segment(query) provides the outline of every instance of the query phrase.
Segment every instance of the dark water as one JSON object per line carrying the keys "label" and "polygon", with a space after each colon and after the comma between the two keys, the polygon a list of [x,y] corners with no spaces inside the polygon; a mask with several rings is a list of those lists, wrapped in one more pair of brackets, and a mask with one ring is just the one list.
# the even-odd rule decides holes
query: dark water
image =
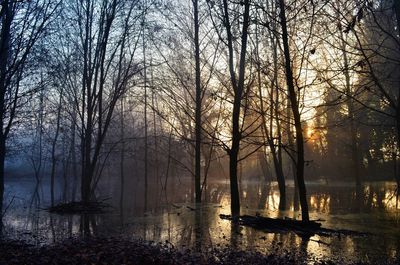
{"label": "dark water", "polygon": [[[144,199],[143,183],[137,182],[129,183],[125,186],[121,205],[121,189],[117,183],[106,182],[102,184],[98,199],[106,199],[112,206],[106,213],[92,216],[64,215],[50,214],[42,209],[49,206],[49,188],[46,179],[35,189],[35,181],[29,179],[9,180],[6,184],[6,206],[9,205],[4,220],[6,232],[10,237],[26,239],[36,244],[47,244],[82,235],[84,224],[88,224],[91,235],[120,236],[128,238],[141,238],[157,242],[167,242],[175,247],[193,247],[206,252],[211,247],[230,247],[257,250],[267,254],[274,252],[282,253],[295,252],[311,265],[314,260],[331,259],[338,261],[367,261],[371,262],[392,261],[400,256],[400,206],[395,196],[396,186],[394,182],[375,182],[365,183],[358,191],[352,183],[331,183],[321,182],[307,183],[311,219],[320,220],[325,228],[346,229],[370,233],[366,236],[353,236],[331,237],[314,236],[309,239],[304,239],[292,233],[267,233],[250,228],[233,226],[230,222],[219,218],[219,214],[230,214],[229,184],[225,181],[208,184],[205,193],[205,203],[200,206],[191,203],[192,193],[190,181],[178,180],[170,181],[166,192],[156,183],[150,186],[147,199]],[[265,184],[255,181],[241,183],[242,214],[260,214],[264,216],[300,218],[299,211],[294,210],[293,195],[293,183],[288,184],[288,211],[278,211],[279,195],[276,182]],[[59,199],[64,196],[60,192]]]}

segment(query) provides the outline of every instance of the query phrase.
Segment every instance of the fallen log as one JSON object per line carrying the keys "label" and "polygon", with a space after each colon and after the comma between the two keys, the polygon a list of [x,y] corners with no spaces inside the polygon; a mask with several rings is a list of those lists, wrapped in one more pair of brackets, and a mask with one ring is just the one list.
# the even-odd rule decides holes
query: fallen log
{"label": "fallen log", "polygon": [[321,224],[315,221],[310,221],[306,222],[298,220],[287,218],[283,219],[279,218],[272,218],[260,216],[256,216],[244,215],[236,219],[234,219],[229,215],[220,214],[220,218],[236,222],[240,225],[249,227],[266,232],[275,233],[282,233],[293,232],[302,237],[310,237],[314,235],[326,236],[355,235],[366,235],[366,233],[361,233],[356,231],[346,230],[338,230],[323,228]]}

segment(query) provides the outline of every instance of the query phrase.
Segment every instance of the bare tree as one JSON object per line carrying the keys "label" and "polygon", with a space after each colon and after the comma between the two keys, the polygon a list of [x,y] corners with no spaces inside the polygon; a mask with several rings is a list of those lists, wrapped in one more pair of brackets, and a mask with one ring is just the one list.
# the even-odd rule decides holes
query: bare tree
{"label": "bare tree", "polygon": [[[188,147],[187,151],[188,155],[187,168],[192,177],[194,200],[201,203],[202,195],[202,187],[207,174],[206,167],[202,162],[206,160],[206,156],[202,151],[205,145],[214,144],[214,140],[206,139],[208,135],[213,135],[212,131],[214,126],[207,126],[209,122],[206,116],[208,112],[215,111],[212,106],[216,103],[211,99],[210,92],[214,86],[210,83],[214,77],[215,65],[220,52],[218,39],[213,34],[214,30],[211,23],[207,23],[210,19],[208,15],[206,2],[189,0],[188,6],[174,2],[166,2],[161,10],[157,10],[164,19],[166,24],[175,27],[172,31],[160,26],[154,26],[154,35],[158,38],[153,38],[154,46],[160,57],[164,60],[163,64],[155,68],[158,74],[156,79],[159,97],[162,107],[156,111],[163,121],[174,128],[172,134],[186,141]],[[166,117],[167,112],[169,117],[174,117],[174,119]]]}
{"label": "bare tree", "polygon": [[295,123],[296,141],[296,150],[297,154],[296,165],[296,179],[298,186],[303,221],[309,221],[308,205],[307,201],[306,190],[304,179],[304,141],[303,132],[300,113],[298,100],[298,96],[295,89],[291,58],[289,45],[286,14],[285,11],[286,6],[284,0],[279,0],[280,18],[280,22],[282,30],[282,41],[284,50],[285,64],[286,80],[289,92],[289,97],[292,111]]}
{"label": "bare tree", "polygon": [[201,202],[201,146],[201,119],[202,97],[201,79],[200,56],[199,29],[199,21],[198,0],[193,0],[194,25],[194,30],[195,34],[194,38],[195,56],[195,81],[196,85],[195,100],[195,190],[196,202],[199,203]]}
{"label": "bare tree", "polygon": [[4,167],[6,155],[7,139],[17,117],[21,101],[23,97],[34,92],[21,85],[21,81],[28,76],[27,62],[32,58],[30,56],[34,47],[40,38],[44,36],[45,30],[49,23],[58,6],[57,1],[42,1],[38,0],[25,3],[20,1],[8,0],[1,1],[0,20],[0,114],[0,212],[0,216],[4,215],[2,210],[4,191]]}
{"label": "bare tree", "polygon": [[[281,96],[279,80],[279,66],[278,48],[279,41],[276,35],[277,27],[277,17],[274,4],[266,2],[265,12],[259,9],[258,20],[263,20],[263,13],[269,25],[266,33],[264,42],[265,42],[271,55],[262,53],[262,49],[266,47],[261,44],[261,38],[264,37],[260,26],[256,25],[255,54],[256,58],[255,61],[257,72],[257,79],[259,103],[259,107],[262,123],[261,127],[263,137],[265,138],[271,154],[279,189],[280,196],[279,205],[280,210],[286,209],[286,190],[285,177],[283,169],[282,145],[281,112],[280,106],[282,102],[279,100],[286,97],[286,94]],[[272,57],[273,63],[271,71],[272,75],[270,76],[266,73],[262,73],[262,69],[270,67],[269,62],[269,56]],[[263,151],[262,160],[267,161],[267,153]],[[264,78],[268,78],[269,82],[262,81]],[[268,91],[264,97],[263,89]],[[268,102],[265,102],[268,95]]]}
{"label": "bare tree", "polygon": [[232,216],[238,217],[240,214],[240,201],[238,185],[238,176],[237,176],[239,152],[240,148],[240,142],[242,138],[242,133],[240,127],[241,106],[245,87],[246,54],[247,49],[248,31],[250,20],[250,0],[244,1],[243,23],[241,37],[241,46],[239,64],[238,75],[235,70],[234,60],[235,56],[234,51],[234,42],[232,32],[232,28],[230,20],[230,14],[228,0],[223,0],[223,20],[227,37],[226,42],[228,50],[230,79],[234,97],[232,105],[233,108],[232,113],[232,132],[231,145],[228,152],[229,156],[230,183],[231,199],[231,210]]}
{"label": "bare tree", "polygon": [[51,192],[51,206],[54,206],[54,200],[55,194],[54,196],[55,190],[54,191],[55,182],[55,178],[57,162],[56,151],[56,147],[58,140],[60,132],[61,114],[63,99],[63,89],[62,87],[60,92],[59,99],[59,103],[57,107],[57,112],[56,123],[55,134],[52,142],[51,153],[51,158],[52,162],[51,169],[51,176],[50,174],[51,182],[50,186]]}
{"label": "bare tree", "polygon": [[86,0],[70,2],[66,7],[66,15],[71,17],[72,22],[76,19],[80,22],[71,26],[71,30],[76,31],[76,43],[81,55],[80,68],[72,74],[77,75],[74,79],[80,78],[81,93],[74,94],[73,97],[78,107],[78,114],[80,122],[81,158],[81,200],[86,203],[94,198],[94,194],[101,170],[98,170],[98,164],[101,159],[102,146],[113,117],[115,107],[118,101],[127,90],[132,79],[140,70],[134,60],[139,34],[135,33],[140,25],[139,16],[135,12],[135,8],[139,8],[138,1],[107,0],[101,1]]}

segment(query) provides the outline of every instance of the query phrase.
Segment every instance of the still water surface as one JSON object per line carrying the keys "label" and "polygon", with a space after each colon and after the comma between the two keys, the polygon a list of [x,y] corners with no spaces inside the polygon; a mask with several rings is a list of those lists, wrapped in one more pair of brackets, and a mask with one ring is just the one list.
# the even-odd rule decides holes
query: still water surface
{"label": "still water surface", "polygon": [[[50,244],[72,237],[78,237],[83,235],[82,227],[84,222],[90,222],[90,234],[101,236],[120,236],[128,238],[141,238],[156,242],[167,242],[172,246],[181,248],[192,247],[204,252],[213,247],[226,247],[256,250],[265,253],[294,253],[306,263],[312,264],[314,260],[329,259],[336,261],[362,261],[379,263],[385,261],[394,261],[400,257],[400,201],[396,200],[396,186],[394,182],[374,182],[364,183],[360,189],[356,189],[352,183],[328,183],[324,181],[311,183],[307,183],[311,219],[318,220],[327,228],[340,229],[347,229],[368,233],[368,236],[312,237],[306,240],[292,233],[267,233],[250,228],[233,226],[229,221],[220,219],[218,214],[230,214],[229,195],[229,183],[224,181],[208,184],[205,194],[205,203],[200,206],[191,203],[192,191],[190,182],[180,181],[170,184],[166,191],[156,185],[148,191],[148,199],[144,200],[144,193],[140,185],[125,186],[121,205],[121,188],[116,184],[104,183],[99,198],[104,199],[113,206],[104,214],[83,216],[51,214],[42,209],[49,206],[48,187],[46,180],[34,190],[35,184],[30,178],[16,181],[10,180],[6,183],[6,201],[9,205],[4,219],[6,232],[10,237],[26,239],[35,244]],[[279,195],[277,184],[273,182],[268,184],[251,181],[241,183],[242,214],[259,214],[270,217],[280,217],[301,218],[293,203],[293,183],[288,184],[288,211],[278,211]]]}

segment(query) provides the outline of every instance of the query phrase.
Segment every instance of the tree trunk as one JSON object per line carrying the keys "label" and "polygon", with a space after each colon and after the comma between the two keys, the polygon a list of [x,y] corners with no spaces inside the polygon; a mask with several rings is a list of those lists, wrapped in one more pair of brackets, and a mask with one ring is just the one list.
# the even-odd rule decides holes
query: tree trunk
{"label": "tree trunk", "polygon": [[195,69],[196,95],[196,99],[195,106],[196,104],[195,113],[195,199],[196,203],[201,203],[201,100],[201,79],[200,58],[199,35],[198,0],[193,0],[194,16],[194,26],[195,34],[194,38],[195,54]]}
{"label": "tree trunk", "polygon": [[[152,90],[151,97],[152,106],[153,112],[152,110],[153,118],[153,132],[155,160],[155,178],[162,188],[162,180],[160,175],[159,172],[160,167],[159,166],[159,152],[158,145],[157,124],[157,118],[156,120],[157,114],[157,109],[158,104],[156,103],[158,99],[156,98],[156,94],[154,84],[154,78],[152,58],[151,57],[150,63],[151,69],[150,67],[151,73],[150,71],[151,77],[151,92]],[[162,134],[162,130],[160,127],[161,131],[161,136]]]}
{"label": "tree trunk", "polygon": [[81,187],[81,198],[82,202],[87,203],[90,201],[91,197],[91,178],[92,180],[90,166],[85,164],[84,175],[82,176]]}
{"label": "tree trunk", "polygon": [[241,40],[241,48],[239,66],[239,77],[237,80],[234,64],[233,39],[229,17],[228,4],[227,0],[223,1],[224,9],[224,24],[227,31],[227,36],[229,59],[229,67],[231,83],[233,89],[234,95],[232,117],[232,143],[229,151],[230,165],[230,180],[231,202],[231,208],[232,216],[236,219],[240,214],[240,197],[239,193],[237,171],[239,150],[240,148],[240,143],[242,136],[239,123],[240,117],[241,104],[244,88],[246,57],[250,7],[250,0],[245,0],[243,4],[244,5],[243,24]]}
{"label": "tree trunk", "polygon": [[[91,122],[87,122],[87,127],[85,131],[84,142],[84,150],[83,154],[84,160],[82,167],[81,189],[81,198],[82,202],[86,203],[90,201],[91,197],[91,190],[92,176],[93,174],[91,164],[91,151],[92,143],[91,145],[92,139],[91,141],[92,137]],[[88,116],[90,115],[89,113]]]}
{"label": "tree trunk", "polygon": [[275,145],[273,132],[272,128],[273,128],[274,107],[278,102],[274,103],[273,91],[271,91],[270,96],[270,124],[269,133],[266,124],[265,116],[263,116],[264,121],[263,122],[264,129],[270,148],[274,163],[274,166],[278,184],[280,194],[279,209],[284,211],[286,207],[286,193],[285,180],[282,166],[281,162],[283,161],[277,156],[279,155],[277,149]]}
{"label": "tree trunk", "polygon": [[[397,150],[400,150],[400,105],[398,105],[397,113],[396,118],[396,122],[397,140]],[[398,170],[396,170],[397,174],[396,175],[396,180],[397,186],[396,199],[397,197],[396,203],[397,203],[399,196],[400,190],[399,192],[400,186],[400,176]],[[397,165],[397,153],[396,151],[395,160],[395,168]]]}
{"label": "tree trunk", "polygon": [[124,195],[124,191],[125,181],[124,170],[125,152],[124,148],[125,144],[124,137],[125,134],[124,129],[125,124],[124,123],[124,101],[122,97],[121,100],[121,115],[120,119],[121,119],[120,124],[121,128],[120,129],[121,141],[120,162],[120,207],[121,225],[123,225],[123,221]]}
{"label": "tree trunk", "polygon": [[63,90],[61,90],[60,95],[59,103],[57,111],[57,120],[56,127],[55,136],[53,140],[52,147],[51,155],[52,159],[51,178],[51,187],[50,185],[51,191],[51,205],[53,208],[54,204],[54,194],[55,176],[55,172],[57,163],[56,158],[55,151],[56,153],[56,146],[58,139],[60,129],[61,111],[62,106]]}
{"label": "tree trunk", "polygon": [[12,5],[12,1],[6,0],[2,2],[1,10],[3,14],[1,18],[2,20],[1,24],[0,41],[0,108],[0,236],[2,233],[3,201],[4,201],[4,173],[6,150],[6,141],[8,132],[6,132],[4,127],[5,123],[4,116],[5,118],[5,95],[7,87],[6,83],[7,75],[7,67],[9,59],[10,47],[10,35],[11,23],[13,19]]}
{"label": "tree trunk", "polygon": [[[87,127],[85,130],[84,141],[83,139],[84,145],[82,170],[81,187],[81,198],[82,202],[86,203],[90,201],[91,197],[91,189],[92,177],[93,173],[91,165],[91,159],[92,137],[92,121],[89,120],[89,118],[92,114],[90,112],[90,108],[87,115],[88,116]],[[88,104],[89,105],[92,103]]]}
{"label": "tree trunk", "polygon": [[164,187],[165,195],[167,195],[167,190],[168,180],[170,173],[171,160],[172,154],[171,155],[172,143],[172,136],[173,130],[171,127],[171,130],[169,134],[168,141],[168,151],[167,166],[165,172],[165,178]]}
{"label": "tree trunk", "polygon": [[2,236],[3,224],[2,219],[3,215],[3,211],[4,191],[4,181],[5,183],[4,176],[5,160],[6,150],[5,139],[2,134],[1,136],[0,134],[0,237]]}
{"label": "tree trunk", "polygon": [[76,106],[74,106],[73,114],[72,114],[71,135],[71,143],[70,150],[72,157],[72,167],[73,181],[71,198],[73,202],[74,201],[76,200],[76,196],[78,183],[78,170],[77,163],[78,163],[77,159],[75,146],[76,144],[76,125],[77,119]]}
{"label": "tree trunk", "polygon": [[235,136],[237,137],[233,137],[232,146],[229,154],[230,162],[229,166],[230,172],[230,182],[231,204],[231,212],[232,216],[237,217],[240,215],[240,200],[238,184],[237,169],[238,164],[239,140],[239,136]]}
{"label": "tree trunk", "polygon": [[295,90],[292,68],[291,64],[290,55],[288,36],[286,16],[285,11],[285,5],[284,0],[279,0],[280,14],[280,21],[282,29],[282,39],[284,48],[285,64],[285,68],[287,85],[289,90],[289,97],[295,123],[297,155],[296,167],[297,179],[300,201],[302,213],[302,220],[308,222],[309,220],[308,205],[307,201],[306,188],[304,180],[304,141],[302,129],[301,120],[297,98],[297,94]]}
{"label": "tree trunk", "polygon": [[142,33],[143,57],[144,69],[143,67],[144,75],[144,135],[144,169],[144,193],[145,211],[147,210],[148,188],[148,130],[147,109],[147,76],[146,57],[146,53],[145,32],[145,28],[146,18],[144,14],[143,16],[142,27],[143,32]]}
{"label": "tree trunk", "polygon": [[294,159],[296,155],[294,142],[291,125],[292,121],[292,118],[291,103],[288,97],[287,100],[287,107],[286,111],[287,117],[286,129],[287,133],[287,143],[289,147],[289,149],[287,152],[290,163],[289,171],[292,175],[294,183],[294,187],[293,202],[294,211],[298,211],[299,209],[299,196],[297,179],[296,164],[295,160]]}
{"label": "tree trunk", "polygon": [[[277,151],[275,147],[273,153],[274,157],[274,161],[276,159],[275,169],[276,171],[278,184],[280,192],[280,197],[279,210],[286,210],[286,185],[285,178],[283,170],[282,149],[281,150],[282,142],[282,137],[279,113],[278,106],[280,105],[279,98],[278,72],[278,61],[277,50],[278,48],[275,41],[274,43],[274,84],[276,92],[276,98],[274,103],[272,99],[273,91],[271,91],[271,122],[272,123],[273,112],[275,115],[275,117],[277,132]],[[274,112],[272,110],[276,110]]]}
{"label": "tree trunk", "polygon": [[[397,138],[398,151],[399,149],[400,151],[400,90],[399,88],[399,93],[397,96],[397,101],[396,118]],[[396,0],[394,0],[394,7],[396,16],[397,26],[398,33],[400,34],[400,1]],[[396,204],[397,202],[399,197],[400,181],[400,175],[397,175],[396,177],[397,187],[397,191],[396,198],[397,196]],[[399,49],[400,52],[400,47],[398,47]]]}
{"label": "tree trunk", "polygon": [[347,97],[347,104],[349,115],[348,114],[350,124],[350,128],[351,152],[353,172],[355,181],[357,187],[361,185],[361,181],[359,171],[359,152],[357,134],[357,129],[355,125],[354,112],[354,103],[352,97],[351,83],[350,78],[349,67],[349,63],[348,56],[346,48],[346,42],[342,31],[340,31],[341,45],[342,52],[344,65],[345,86],[345,90]]}
{"label": "tree trunk", "polygon": [[[270,148],[271,153],[273,157],[275,173],[276,173],[280,195],[279,208],[281,210],[285,210],[286,206],[286,193],[285,180],[280,157],[279,152],[276,148],[275,143],[273,137],[273,121],[274,115],[278,115],[278,111],[274,112],[277,108],[273,106],[279,102],[274,102],[274,92],[272,88],[270,95],[270,119],[269,130],[267,127],[267,121],[265,116],[265,112],[262,92],[261,79],[261,65],[258,59],[257,66],[258,92],[259,96],[261,115],[262,113],[262,129],[267,139],[268,144]],[[276,45],[273,45],[274,53],[274,71],[273,84],[276,85],[277,79],[277,64]],[[258,32],[256,29],[256,53],[259,58],[258,36]],[[271,36],[271,42],[275,44],[273,39]],[[279,123],[277,123],[278,131],[279,135]],[[278,116],[276,116],[276,121],[279,122]],[[277,100],[278,98],[278,92],[277,94]]]}
{"label": "tree trunk", "polygon": [[[273,157],[275,168],[275,170],[277,177],[278,186],[280,194],[279,210],[285,210],[286,208],[286,193],[285,180],[283,171],[282,166],[278,158],[277,153],[275,145],[271,151]],[[271,142],[270,146],[275,144]]]}
{"label": "tree trunk", "polygon": [[[83,133],[81,137],[82,145],[82,168],[81,191],[81,198],[83,202],[89,202],[92,198],[97,183],[92,183],[103,142],[111,120],[115,105],[119,97],[116,93],[122,94],[123,89],[119,86],[114,87],[113,97],[109,102],[105,109],[103,109],[105,104],[103,96],[105,95],[104,91],[106,74],[106,56],[108,51],[108,47],[111,27],[116,16],[116,9],[117,1],[113,0],[105,5],[99,14],[100,18],[99,32],[94,33],[93,28],[93,24],[95,5],[95,1],[86,1],[87,6],[81,1],[82,8],[85,10],[85,23],[83,33],[83,62],[82,85],[82,100],[83,100],[81,117],[82,121]],[[124,48],[125,42],[125,33],[123,31],[120,49]],[[120,67],[117,71],[117,82],[121,82],[121,70]],[[94,34],[97,34],[98,41],[95,41]],[[111,56],[115,56],[114,52]],[[92,49],[95,50],[94,54]]]}

